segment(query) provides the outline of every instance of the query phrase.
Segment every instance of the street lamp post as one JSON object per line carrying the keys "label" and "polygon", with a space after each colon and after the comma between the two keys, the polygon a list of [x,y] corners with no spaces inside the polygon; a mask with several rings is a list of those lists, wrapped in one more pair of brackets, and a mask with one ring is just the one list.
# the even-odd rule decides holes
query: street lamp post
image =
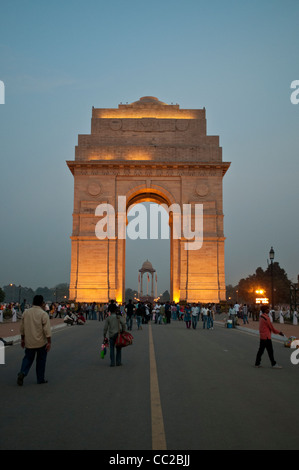
{"label": "street lamp post", "polygon": [[273,262],[275,254],[273,247],[272,246],[269,253],[269,257],[271,264],[271,308],[273,312],[273,320],[275,320],[274,307],[274,288],[273,271]]}

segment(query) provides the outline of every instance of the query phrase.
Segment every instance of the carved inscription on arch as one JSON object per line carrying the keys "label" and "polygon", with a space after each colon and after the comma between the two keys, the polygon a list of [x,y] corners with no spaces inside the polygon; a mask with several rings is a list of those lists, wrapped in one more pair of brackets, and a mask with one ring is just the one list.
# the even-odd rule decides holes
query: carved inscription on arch
{"label": "carved inscription on arch", "polygon": [[99,175],[122,176],[146,176],[144,177],[155,176],[174,177],[183,176],[206,177],[213,177],[220,176],[222,170],[216,169],[211,169],[173,168],[155,168],[151,169],[145,168],[138,168],[105,168],[95,170],[85,169],[76,169],[74,174],[83,176],[94,175]]}

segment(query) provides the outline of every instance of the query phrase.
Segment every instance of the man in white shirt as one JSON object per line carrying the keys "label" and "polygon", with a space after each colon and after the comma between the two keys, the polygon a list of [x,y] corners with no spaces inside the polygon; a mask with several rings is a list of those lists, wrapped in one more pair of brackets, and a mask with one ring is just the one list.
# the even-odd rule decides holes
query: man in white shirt
{"label": "man in white shirt", "polygon": [[196,329],[198,318],[199,312],[199,308],[194,302],[193,305],[191,309],[192,327],[194,329]]}
{"label": "man in white shirt", "polygon": [[202,317],[203,321],[203,329],[205,329],[208,319],[208,310],[205,305],[201,308]]}
{"label": "man in white shirt", "polygon": [[238,302],[234,305],[234,309],[235,311],[237,316],[238,316],[240,308],[240,304],[239,306]]}
{"label": "man in white shirt", "polygon": [[22,316],[20,325],[21,345],[25,350],[25,355],[23,359],[20,372],[19,371],[17,382],[22,387],[24,378],[27,376],[34,361],[36,355],[36,367],[37,383],[42,384],[47,382],[44,378],[47,355],[51,346],[51,329],[49,316],[44,310],[44,303],[42,295],[36,295],[33,300],[33,304],[32,308],[25,310]]}

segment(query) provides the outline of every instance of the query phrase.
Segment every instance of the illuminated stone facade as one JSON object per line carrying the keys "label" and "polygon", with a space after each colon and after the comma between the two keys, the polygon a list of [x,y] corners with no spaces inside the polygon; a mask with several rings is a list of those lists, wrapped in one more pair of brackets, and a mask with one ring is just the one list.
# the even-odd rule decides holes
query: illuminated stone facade
{"label": "illuminated stone facade", "polygon": [[[115,237],[99,240],[95,234],[95,227],[100,218],[95,215],[95,208],[102,203],[109,203],[114,207],[117,220],[126,220],[127,208],[133,204],[144,201],[170,204],[203,204],[203,244],[200,250],[185,250],[185,239],[171,239],[170,293],[173,300],[180,300],[208,302],[218,302],[225,299],[225,280],[222,187],[223,177],[229,167],[229,163],[222,162],[222,153],[218,136],[207,136],[205,109],[194,110],[180,109],[179,105],[168,105],[153,97],[144,97],[131,104],[120,104],[117,109],[92,109],[91,135],[79,135],[75,153],[75,160],[66,162],[74,177],[74,201],[70,290],[70,298],[78,301],[95,302],[104,302],[113,297],[121,302],[124,298],[125,282],[125,240],[118,237],[117,230]],[[117,206],[118,196],[126,196],[127,207],[119,211]],[[170,229],[172,224],[170,216]]]}

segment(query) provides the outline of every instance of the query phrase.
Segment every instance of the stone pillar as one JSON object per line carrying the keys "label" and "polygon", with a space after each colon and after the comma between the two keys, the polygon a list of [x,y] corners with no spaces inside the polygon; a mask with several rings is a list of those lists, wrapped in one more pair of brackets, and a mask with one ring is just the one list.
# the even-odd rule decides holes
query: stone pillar
{"label": "stone pillar", "polygon": [[151,293],[151,297],[155,296],[154,295],[154,274],[152,271],[151,275],[152,273],[152,282]]}

